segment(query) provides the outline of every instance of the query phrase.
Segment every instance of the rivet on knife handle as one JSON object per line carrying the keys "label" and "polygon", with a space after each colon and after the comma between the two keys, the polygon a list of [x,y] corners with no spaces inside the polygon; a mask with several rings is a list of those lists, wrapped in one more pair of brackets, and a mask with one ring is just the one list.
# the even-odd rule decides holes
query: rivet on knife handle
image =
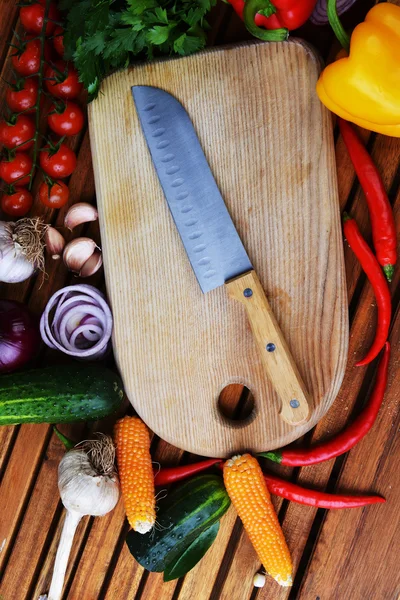
{"label": "rivet on knife handle", "polygon": [[291,425],[296,425],[308,419],[309,413],[309,396],[307,390],[292,356],[267,299],[264,291],[256,273],[252,270],[227,282],[226,284],[230,297],[239,301],[245,305],[253,333],[261,355],[262,361],[268,376],[280,398],[282,403],[281,417]]}

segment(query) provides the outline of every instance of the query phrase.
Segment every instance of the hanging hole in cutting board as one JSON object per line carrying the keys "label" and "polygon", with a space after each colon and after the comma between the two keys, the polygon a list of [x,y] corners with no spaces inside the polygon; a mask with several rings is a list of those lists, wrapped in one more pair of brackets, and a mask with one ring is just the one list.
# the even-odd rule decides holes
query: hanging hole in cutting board
{"label": "hanging hole in cutting board", "polygon": [[226,418],[239,424],[243,421],[248,420],[253,413],[255,404],[254,397],[249,389],[241,384],[233,383],[226,386],[221,392],[218,401],[218,408],[221,414]]}

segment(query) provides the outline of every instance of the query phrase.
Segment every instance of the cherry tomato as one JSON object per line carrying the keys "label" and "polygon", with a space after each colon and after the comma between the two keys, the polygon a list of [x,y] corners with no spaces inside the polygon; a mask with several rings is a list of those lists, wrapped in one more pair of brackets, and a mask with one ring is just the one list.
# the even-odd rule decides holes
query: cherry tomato
{"label": "cherry tomato", "polygon": [[31,75],[38,73],[40,66],[41,46],[39,38],[25,42],[21,50],[21,52],[12,56],[12,64],[16,72],[25,77]]}
{"label": "cherry tomato", "polygon": [[[30,35],[21,44],[21,50],[12,56],[12,64],[15,71],[24,77],[30,76],[38,73],[40,67],[41,47],[41,43],[39,39],[30,39]],[[50,47],[47,42],[45,42],[44,51],[44,56],[46,60],[49,60],[51,55],[50,51]]]}
{"label": "cherry tomato", "polygon": [[53,42],[53,46],[57,53],[62,57],[63,57],[65,48],[64,50],[63,35],[64,31],[62,27],[61,26],[57,26],[54,32]]}
{"label": "cherry tomato", "polygon": [[35,127],[34,123],[30,117],[23,115],[18,115],[15,120],[15,123],[13,124],[4,120],[0,122],[0,143],[9,149],[14,149],[18,147],[19,150],[28,150],[33,144],[33,138],[35,134]]}
{"label": "cherry tomato", "polygon": [[1,207],[4,213],[11,216],[20,217],[24,216],[31,209],[33,202],[33,198],[31,193],[27,189],[16,187],[14,193],[8,194],[3,195],[1,202]]}
{"label": "cherry tomato", "polygon": [[10,109],[14,112],[20,112],[24,111],[29,112],[34,112],[34,110],[29,110],[34,107],[37,101],[38,91],[38,81],[34,78],[28,78],[23,80],[22,87],[17,84],[9,87],[6,92],[6,101]]}
{"label": "cherry tomato", "polygon": [[[45,0],[39,0],[38,2],[34,2],[28,5],[21,6],[20,11],[20,19],[23,26],[26,31],[38,35],[42,32],[44,15],[45,13]],[[53,3],[51,3],[49,9],[48,15],[49,19],[55,21],[59,20],[60,16],[56,7]],[[56,24],[48,20],[45,31],[46,35],[50,35],[55,30]]]}
{"label": "cherry tomato", "polygon": [[39,191],[39,197],[41,201],[46,207],[53,208],[60,208],[65,205],[68,201],[69,195],[69,190],[66,184],[62,180],[58,180],[51,185],[44,181],[40,186]]}
{"label": "cherry tomato", "polygon": [[30,180],[29,174],[30,174],[32,168],[33,162],[29,155],[22,152],[17,152],[14,157],[9,160],[2,160],[0,163],[0,178],[8,184],[12,184],[15,183],[20,186],[24,186],[29,184]]}
{"label": "cherry tomato", "polygon": [[57,151],[53,153],[52,152],[49,147],[45,147],[40,153],[40,165],[44,172],[51,177],[56,178],[61,178],[68,177],[74,170],[76,166],[76,154],[68,147],[62,143]]}
{"label": "cherry tomato", "polygon": [[[55,71],[52,67],[48,66],[45,72],[45,75],[47,79],[45,82],[47,89],[53,96],[65,99],[72,99],[77,97],[81,91],[83,86],[79,81],[77,72],[73,66],[62,61],[58,61],[54,63],[58,71]],[[60,73],[65,73],[67,69],[67,76],[61,76]]]}
{"label": "cherry tomato", "polygon": [[84,117],[83,112],[79,106],[71,101],[67,101],[61,109],[61,112],[58,112],[57,108],[54,104],[51,108],[51,113],[48,117],[48,123],[51,129],[60,136],[74,136],[82,130],[84,123]]}

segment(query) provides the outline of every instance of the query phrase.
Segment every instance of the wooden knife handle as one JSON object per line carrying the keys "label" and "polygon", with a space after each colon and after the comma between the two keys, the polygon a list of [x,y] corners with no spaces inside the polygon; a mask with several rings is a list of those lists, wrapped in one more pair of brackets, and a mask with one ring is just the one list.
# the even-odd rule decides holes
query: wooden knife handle
{"label": "wooden knife handle", "polygon": [[226,286],[230,297],[239,301],[245,305],[253,334],[258,346],[266,372],[281,400],[282,404],[281,417],[291,425],[296,425],[307,420],[309,416],[309,396],[305,385],[299,372],[267,299],[265,293],[257,275],[254,270],[227,282]]}

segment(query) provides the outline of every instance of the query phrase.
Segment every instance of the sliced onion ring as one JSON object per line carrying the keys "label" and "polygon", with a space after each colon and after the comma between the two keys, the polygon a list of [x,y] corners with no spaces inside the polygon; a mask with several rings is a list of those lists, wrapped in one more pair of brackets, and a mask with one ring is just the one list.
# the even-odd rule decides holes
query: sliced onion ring
{"label": "sliced onion ring", "polygon": [[[103,294],[92,286],[85,284],[79,284],[65,287],[54,294],[50,299],[41,317],[40,328],[42,339],[50,348],[59,350],[76,358],[96,360],[102,358],[110,348],[113,323],[112,314]],[[76,319],[76,325],[72,322]]]}

